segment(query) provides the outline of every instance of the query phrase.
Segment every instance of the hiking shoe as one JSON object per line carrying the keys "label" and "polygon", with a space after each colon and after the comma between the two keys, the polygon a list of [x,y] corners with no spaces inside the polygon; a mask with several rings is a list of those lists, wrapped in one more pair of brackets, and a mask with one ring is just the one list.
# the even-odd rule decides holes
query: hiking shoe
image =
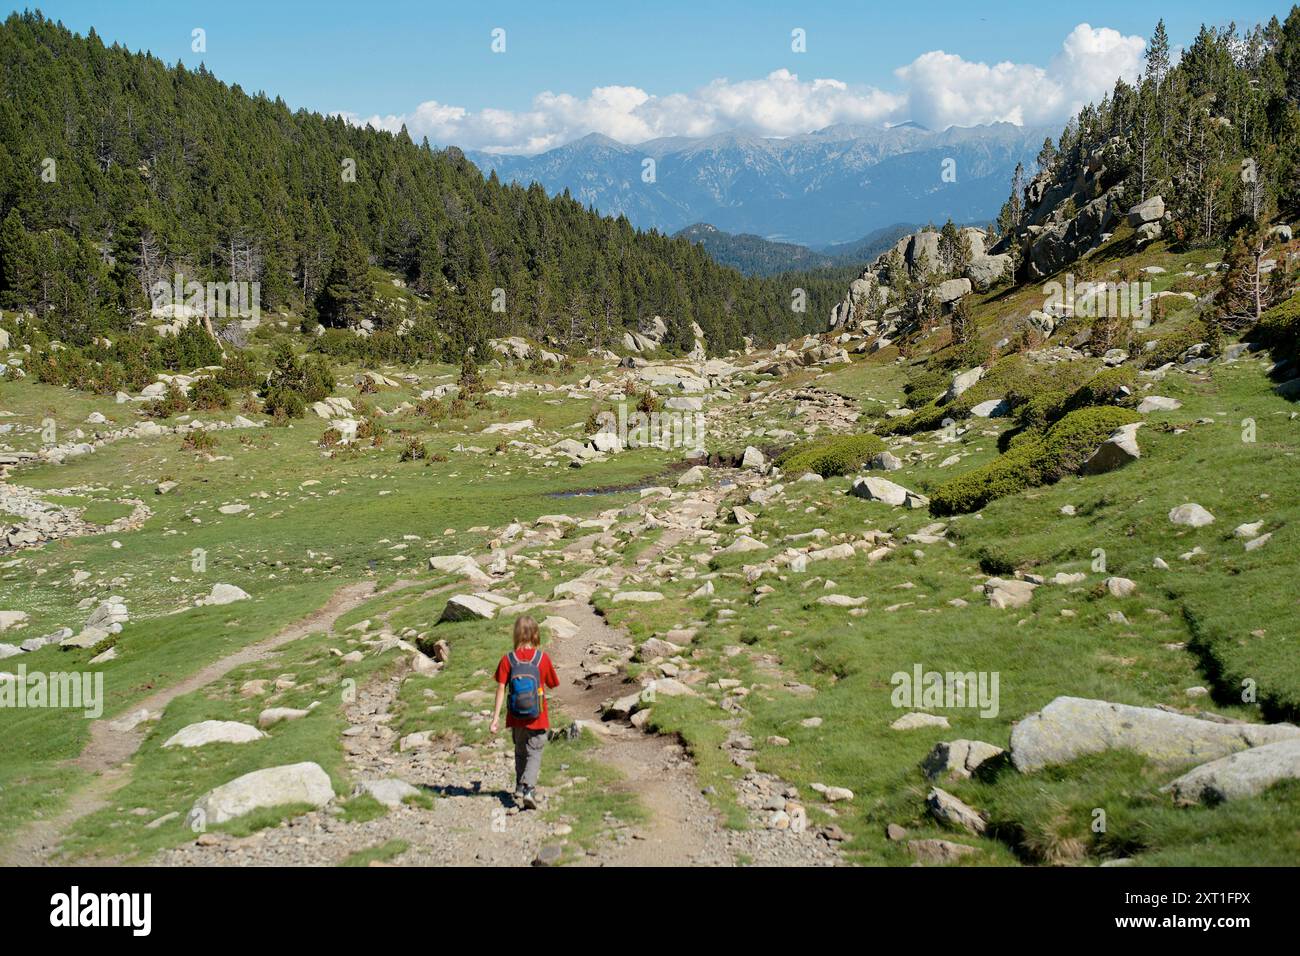
{"label": "hiking shoe", "polygon": [[522,796],[522,805],[524,809],[531,810],[536,810],[539,806],[539,801],[536,793],[533,788],[524,788]]}

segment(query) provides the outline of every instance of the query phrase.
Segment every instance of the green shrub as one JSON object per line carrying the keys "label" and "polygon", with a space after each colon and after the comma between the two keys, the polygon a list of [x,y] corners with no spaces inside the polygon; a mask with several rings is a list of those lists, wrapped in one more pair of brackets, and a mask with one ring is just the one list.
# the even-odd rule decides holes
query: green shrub
{"label": "green shrub", "polygon": [[1248,338],[1262,343],[1275,351],[1278,358],[1300,359],[1300,293],[1271,308],[1263,314],[1259,321],[1249,333]]}
{"label": "green shrub", "polygon": [[214,377],[205,377],[196,380],[191,387],[190,399],[192,407],[197,410],[220,410],[230,408],[230,398],[225,388]]}
{"label": "green shrub", "polygon": [[886,435],[909,434],[938,429],[946,419],[959,420],[969,417],[971,408],[986,401],[1006,398],[1010,406],[1014,408],[1055,385],[1061,379],[1062,367],[1029,362],[1022,355],[1014,354],[1000,358],[992,364],[980,380],[955,400],[946,404],[939,404],[942,394],[932,402],[918,409],[909,416],[890,419],[876,427],[877,433]]}
{"label": "green shrub", "polygon": [[1071,397],[1068,403],[1068,411],[1091,406],[1118,404],[1132,396],[1137,386],[1137,372],[1131,365],[1121,365],[1100,371],[1079,388]]}
{"label": "green shrub", "polygon": [[174,381],[168,383],[163,396],[148,403],[144,409],[144,415],[153,418],[168,418],[189,410],[190,406],[189,401],[184,393]]}
{"label": "green shrub", "polygon": [[992,462],[945,482],[931,498],[931,511],[938,516],[977,511],[991,501],[1040,485],[1053,483],[1074,472],[1118,426],[1141,420],[1141,416],[1131,410],[1114,406],[1099,406],[1074,410],[1042,432],[1025,432],[1001,455]]}
{"label": "green shrub", "polygon": [[297,356],[288,342],[280,340],[275,343],[272,356],[273,370],[261,388],[267,414],[279,417],[297,418],[303,416],[307,404],[323,400],[331,394],[335,385],[333,369],[323,355],[312,355],[304,361]]}
{"label": "green shrub", "polygon": [[306,408],[306,404],[301,394],[293,389],[283,386],[273,386],[266,389],[264,395],[264,412],[276,418],[300,418],[304,416]]}
{"label": "green shrub", "polygon": [[425,444],[416,437],[411,437],[406,439],[402,450],[399,455],[399,461],[403,462],[424,460],[428,458],[428,453]]}
{"label": "green shrub", "polygon": [[840,436],[806,443],[788,451],[779,458],[777,463],[785,471],[793,475],[811,472],[827,477],[850,474],[857,471],[875,455],[885,450],[885,444],[878,436],[871,434]]}
{"label": "green shrub", "polygon": [[249,389],[260,383],[260,377],[256,367],[247,353],[231,348],[222,363],[222,368],[216,375],[216,380],[223,388],[235,390]]}
{"label": "green shrub", "polygon": [[182,441],[182,450],[190,451],[198,453],[209,453],[215,450],[217,446],[217,438],[212,432],[202,429],[196,429],[187,432]]}
{"label": "green shrub", "polygon": [[1057,389],[1041,393],[1019,406],[1015,415],[1020,426],[1025,429],[1041,430],[1064,415],[1072,393],[1067,389]]}
{"label": "green shrub", "polygon": [[906,398],[905,407],[915,409],[931,403],[940,398],[947,389],[951,376],[942,370],[934,369],[926,369],[911,377],[903,389]]}

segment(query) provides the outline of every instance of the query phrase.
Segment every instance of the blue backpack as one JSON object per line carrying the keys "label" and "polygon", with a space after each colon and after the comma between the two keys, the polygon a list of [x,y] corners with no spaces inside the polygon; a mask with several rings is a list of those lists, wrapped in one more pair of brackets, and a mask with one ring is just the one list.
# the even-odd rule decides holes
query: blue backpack
{"label": "blue backpack", "polygon": [[512,651],[508,656],[510,667],[508,683],[508,710],[511,716],[531,721],[541,716],[543,704],[543,691],[540,666],[543,655],[540,649],[535,649],[531,660],[526,661],[520,660]]}

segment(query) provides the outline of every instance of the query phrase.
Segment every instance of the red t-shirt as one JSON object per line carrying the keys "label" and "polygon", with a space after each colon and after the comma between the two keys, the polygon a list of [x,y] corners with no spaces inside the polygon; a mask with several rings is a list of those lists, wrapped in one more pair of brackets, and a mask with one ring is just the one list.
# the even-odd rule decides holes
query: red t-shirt
{"label": "red t-shirt", "polygon": [[[514,652],[520,661],[532,661],[534,653],[541,653],[542,657],[539,667],[541,678],[545,687],[554,688],[559,686],[559,678],[548,655],[535,648],[522,647]],[[549,728],[548,707],[548,695],[543,693],[541,715],[530,722],[522,718],[517,718],[507,712],[507,727],[525,727],[531,730],[544,730]],[[508,654],[503,656],[498,666],[495,677],[497,684],[508,684],[511,666]]]}

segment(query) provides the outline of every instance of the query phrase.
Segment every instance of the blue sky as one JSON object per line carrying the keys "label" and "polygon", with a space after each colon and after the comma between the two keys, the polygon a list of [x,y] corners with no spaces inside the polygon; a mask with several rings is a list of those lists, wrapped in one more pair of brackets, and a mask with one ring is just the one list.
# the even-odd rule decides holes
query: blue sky
{"label": "blue sky", "polygon": [[[1074,88],[1062,65],[1053,75],[1051,62],[1081,22],[1128,37],[1147,37],[1162,15],[1175,45],[1190,41],[1201,22],[1247,24],[1285,13],[1286,5],[1254,2],[1184,0],[1158,4],[1096,0],[1085,5],[1011,0],[994,5],[944,2],[906,3],[721,2],[665,0],[584,2],[421,3],[289,2],[230,0],[225,3],[56,1],[40,5],[45,14],[82,33],[93,25],[104,39],[192,65],[201,59],[222,79],[281,96],[292,106],[351,114],[387,126],[404,121],[435,138],[462,136],[472,145],[548,145],[588,127],[629,140],[639,136],[716,130],[730,124],[773,135],[788,134],[795,119],[763,113],[762,99],[810,96],[810,118],[899,120],[914,111],[930,122],[975,122],[1023,114],[1026,122],[1067,109],[1094,87]],[[1019,96],[976,105],[987,79],[965,65],[1004,62],[1038,65],[1065,87],[1049,109],[1033,102],[1033,73],[1022,77]],[[852,89],[855,105],[838,92],[794,87],[788,78],[772,87],[716,88],[703,104],[690,96],[711,84],[761,81],[782,69],[805,86],[816,78],[833,78]],[[930,60],[902,82],[895,71],[938,49],[961,61]],[[954,109],[939,105],[953,98],[940,74],[969,74]],[[538,111],[536,97],[545,91],[574,96],[578,103],[551,102]],[[807,31],[807,53],[791,52],[791,29]],[[491,30],[506,29],[506,53],[491,52]],[[206,29],[206,53],[191,51],[191,30]],[[586,102],[594,88],[620,88],[594,104]],[[610,113],[640,113],[637,123],[624,122]],[[886,95],[874,107],[863,104],[873,90]],[[1133,50],[1115,52],[1117,70]],[[735,98],[749,98],[760,105],[735,106]],[[687,95],[688,101],[673,105],[664,98]],[[510,111],[504,120],[482,110]],[[630,89],[655,99],[647,106]],[[919,95],[901,88],[927,86]]]}

